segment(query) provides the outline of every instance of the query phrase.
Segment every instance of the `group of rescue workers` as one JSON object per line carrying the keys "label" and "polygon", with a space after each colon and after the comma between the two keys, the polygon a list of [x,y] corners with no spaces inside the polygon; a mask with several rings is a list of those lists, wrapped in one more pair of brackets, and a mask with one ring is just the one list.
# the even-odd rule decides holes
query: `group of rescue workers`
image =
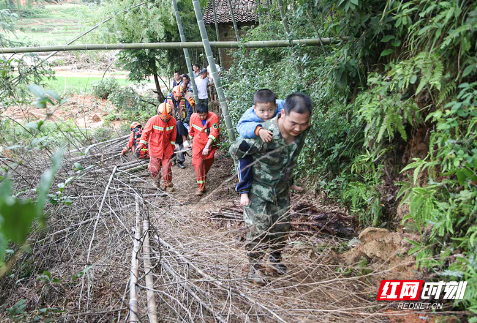
{"label": "group of rescue workers", "polygon": [[[268,281],[266,274],[271,272],[263,269],[271,269],[273,273],[281,275],[286,273],[287,268],[282,261],[282,251],[285,246],[290,228],[290,190],[303,191],[301,187],[294,184],[293,171],[310,126],[312,111],[312,101],[307,95],[300,93],[290,94],[285,101],[276,99],[275,95],[271,90],[263,89],[255,93],[253,106],[244,113],[237,126],[240,137],[230,148],[230,153],[236,165],[239,181],[235,190],[241,194],[240,204],[244,206],[244,221],[248,229],[246,246],[250,267],[248,279],[258,285],[265,285]],[[149,119],[144,128],[136,121],[131,124],[131,135],[127,146],[123,151],[123,155],[131,148],[138,158],[150,158],[149,167],[155,186],[169,192],[173,192],[171,165],[173,156],[177,155],[177,165],[182,168],[184,160],[183,150],[192,146],[192,162],[197,180],[197,195],[202,195],[206,189],[206,176],[213,163],[219,137],[219,117],[214,113],[208,111],[208,105],[204,102],[198,103],[193,114],[193,105],[183,97],[184,87],[176,86],[173,91],[157,109],[157,115]],[[269,249],[269,266],[264,266],[264,257]],[[163,186],[159,185],[161,165],[163,174]]]}
{"label": "group of rescue workers", "polygon": [[[184,99],[184,87],[178,85],[173,88],[172,93],[166,97],[165,101],[158,106],[157,115],[150,118],[144,127],[136,121],[131,124],[131,133],[127,146],[122,150],[123,155],[130,150],[139,158],[149,158],[149,169],[155,186],[168,192],[174,192],[171,167],[174,158],[179,168],[185,168],[184,162],[185,158],[184,150],[192,146],[192,164],[196,173],[198,188],[195,194],[202,195],[205,191],[205,178],[213,162],[219,136],[219,118],[214,112],[209,112],[207,103],[201,102],[196,106],[194,102]],[[161,186],[161,167],[163,182]],[[188,136],[193,143],[189,144]],[[196,110],[193,114],[193,105]]]}

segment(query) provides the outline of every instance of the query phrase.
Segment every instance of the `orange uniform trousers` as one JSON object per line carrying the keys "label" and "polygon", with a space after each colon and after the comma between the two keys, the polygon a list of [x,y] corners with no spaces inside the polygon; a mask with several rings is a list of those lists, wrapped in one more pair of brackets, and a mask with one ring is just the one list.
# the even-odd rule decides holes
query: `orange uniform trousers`
{"label": "orange uniform trousers", "polygon": [[158,177],[161,170],[161,163],[162,165],[163,178],[164,184],[164,188],[167,187],[171,187],[173,186],[172,182],[171,159],[169,158],[163,158],[163,159],[156,157],[150,157],[148,168],[154,180],[158,180],[159,178]]}
{"label": "orange uniform trousers", "polygon": [[206,176],[210,169],[214,161],[214,157],[208,158],[206,159],[207,156],[203,156],[202,154],[196,154],[198,155],[194,155],[192,160],[192,164],[194,168],[197,180],[198,187],[201,191],[205,191],[205,188]]}

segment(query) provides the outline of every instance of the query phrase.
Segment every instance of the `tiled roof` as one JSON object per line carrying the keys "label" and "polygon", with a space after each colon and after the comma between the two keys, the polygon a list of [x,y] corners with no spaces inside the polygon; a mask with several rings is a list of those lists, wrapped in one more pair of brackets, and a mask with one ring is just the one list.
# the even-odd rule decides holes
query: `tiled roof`
{"label": "tiled roof", "polygon": [[[237,23],[242,22],[251,22],[253,21],[258,22],[258,16],[256,13],[256,0],[230,0],[232,5],[235,19]],[[218,23],[232,23],[231,15],[228,3],[228,0],[215,0],[215,4],[216,12]],[[205,24],[214,24],[214,18],[213,5],[212,0],[208,4],[205,10],[203,17]]]}

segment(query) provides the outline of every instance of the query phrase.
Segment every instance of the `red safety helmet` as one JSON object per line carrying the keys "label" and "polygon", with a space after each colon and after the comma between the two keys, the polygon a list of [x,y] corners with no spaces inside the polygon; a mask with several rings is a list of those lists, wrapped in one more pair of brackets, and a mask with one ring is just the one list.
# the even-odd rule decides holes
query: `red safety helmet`
{"label": "red safety helmet", "polygon": [[171,104],[168,102],[164,102],[159,105],[157,110],[158,114],[163,121],[167,121],[171,118],[172,108]]}
{"label": "red safety helmet", "polygon": [[141,125],[140,123],[135,121],[136,122],[132,122],[131,126],[130,124],[130,129],[132,130],[138,126],[142,126]]}
{"label": "red safety helmet", "polygon": [[179,85],[178,85],[173,88],[173,95],[175,96],[182,97],[183,95],[183,90],[181,86]]}

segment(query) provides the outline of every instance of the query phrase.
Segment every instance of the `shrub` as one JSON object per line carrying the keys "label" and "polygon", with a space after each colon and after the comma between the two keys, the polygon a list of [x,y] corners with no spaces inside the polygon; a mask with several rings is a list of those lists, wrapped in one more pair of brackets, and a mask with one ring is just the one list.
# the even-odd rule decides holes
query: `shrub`
{"label": "shrub", "polygon": [[119,89],[119,85],[117,81],[114,77],[110,77],[100,81],[92,83],[93,89],[93,94],[97,97],[103,99],[107,99],[112,92],[118,89]]}

